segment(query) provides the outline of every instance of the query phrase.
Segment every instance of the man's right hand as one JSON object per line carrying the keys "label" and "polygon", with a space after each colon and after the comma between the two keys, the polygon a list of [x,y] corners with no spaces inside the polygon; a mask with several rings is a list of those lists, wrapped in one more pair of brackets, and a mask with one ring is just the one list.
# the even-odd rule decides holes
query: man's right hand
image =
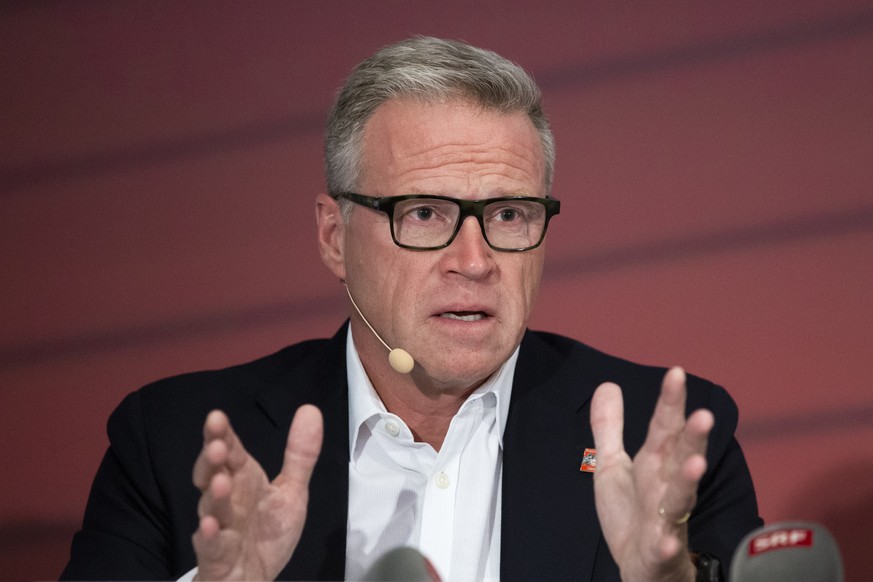
{"label": "man's right hand", "polygon": [[209,413],[204,426],[204,446],[194,465],[193,482],[202,493],[198,508],[199,526],[192,539],[198,563],[197,580],[274,580],[289,561],[300,538],[306,515],[309,481],[322,445],[323,423],[320,411],[312,405],[304,405],[298,409],[291,424],[280,474],[271,483],[257,461],[246,451],[223,412],[216,410]]}

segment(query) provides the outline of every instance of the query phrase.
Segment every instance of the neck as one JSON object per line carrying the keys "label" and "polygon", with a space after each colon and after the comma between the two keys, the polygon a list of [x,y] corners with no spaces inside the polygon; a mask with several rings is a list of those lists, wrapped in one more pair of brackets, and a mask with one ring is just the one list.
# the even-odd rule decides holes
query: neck
{"label": "neck", "polygon": [[392,369],[388,362],[388,351],[367,329],[353,325],[353,334],[355,346],[365,371],[377,394],[388,411],[400,417],[409,427],[417,441],[430,444],[435,450],[439,451],[448,431],[452,419],[472,392],[482,385],[485,379],[469,383],[446,384],[438,382],[428,376],[418,364],[410,374],[401,374]]}
{"label": "neck", "polygon": [[405,383],[378,383],[370,376],[377,393],[388,411],[400,417],[412,431],[416,441],[428,443],[438,452],[446,437],[451,421],[468,397],[479,386],[473,386],[460,393],[444,392],[426,394],[414,383],[410,386]]}

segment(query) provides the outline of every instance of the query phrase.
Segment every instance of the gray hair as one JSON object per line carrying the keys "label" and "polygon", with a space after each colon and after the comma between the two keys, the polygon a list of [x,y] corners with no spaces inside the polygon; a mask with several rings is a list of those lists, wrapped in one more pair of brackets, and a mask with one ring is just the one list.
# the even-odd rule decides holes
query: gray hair
{"label": "gray hair", "polygon": [[542,108],[541,91],[530,76],[518,66],[493,52],[471,46],[462,42],[426,37],[415,37],[383,48],[357,66],[346,81],[328,118],[325,145],[325,161],[328,192],[335,197],[342,192],[356,190],[360,178],[363,135],[366,123],[379,105],[393,98],[412,97],[430,103],[453,100],[467,101],[484,109],[506,113],[524,110],[539,133],[544,155],[544,194],[550,194],[554,170],[555,151],[554,138]]}

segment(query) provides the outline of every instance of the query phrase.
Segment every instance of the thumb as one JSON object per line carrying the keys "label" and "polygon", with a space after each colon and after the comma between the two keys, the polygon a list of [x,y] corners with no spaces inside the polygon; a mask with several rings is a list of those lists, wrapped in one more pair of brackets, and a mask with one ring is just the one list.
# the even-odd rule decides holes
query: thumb
{"label": "thumb", "polygon": [[623,399],[621,389],[615,384],[607,382],[600,385],[596,390],[593,396],[591,405],[590,422],[598,455],[598,461],[609,461],[624,453],[623,437],[624,417]]}
{"label": "thumb", "polygon": [[317,407],[308,404],[300,407],[296,412],[292,421],[285,449],[283,466],[279,477],[289,485],[307,487],[320,452],[323,438],[323,422],[322,415]]}

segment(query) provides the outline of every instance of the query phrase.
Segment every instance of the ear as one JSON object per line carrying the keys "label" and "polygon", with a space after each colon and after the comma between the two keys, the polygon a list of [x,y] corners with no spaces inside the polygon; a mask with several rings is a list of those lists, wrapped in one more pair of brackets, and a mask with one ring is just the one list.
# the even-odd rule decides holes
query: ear
{"label": "ear", "polygon": [[317,234],[319,250],[322,260],[329,270],[337,277],[344,281],[346,277],[346,273],[344,261],[344,231],[345,225],[338,202],[326,194],[322,193],[317,196],[315,209],[317,225]]}

